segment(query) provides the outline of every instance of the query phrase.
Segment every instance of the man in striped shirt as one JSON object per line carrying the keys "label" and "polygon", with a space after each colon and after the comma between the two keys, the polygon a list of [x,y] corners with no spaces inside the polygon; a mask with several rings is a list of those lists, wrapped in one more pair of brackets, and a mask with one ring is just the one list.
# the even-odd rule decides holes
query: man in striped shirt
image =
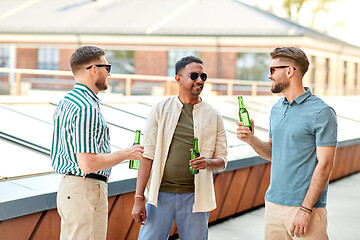
{"label": "man in striped shirt", "polygon": [[110,154],[110,144],[109,129],[100,111],[99,105],[101,102],[97,96],[98,92],[107,89],[107,79],[110,74],[111,65],[106,60],[104,50],[94,46],[84,46],[77,49],[71,56],[70,64],[76,83],[74,89],[63,98],[54,113],[54,128],[51,155],[52,165],[56,172],[63,175],[61,180],[57,198],[57,206],[61,221],[61,232],[60,239],[80,239],[93,240],[106,239],[108,211],[107,193],[107,180],[111,171],[111,167],[127,159],[142,159],[143,146],[137,145]]}

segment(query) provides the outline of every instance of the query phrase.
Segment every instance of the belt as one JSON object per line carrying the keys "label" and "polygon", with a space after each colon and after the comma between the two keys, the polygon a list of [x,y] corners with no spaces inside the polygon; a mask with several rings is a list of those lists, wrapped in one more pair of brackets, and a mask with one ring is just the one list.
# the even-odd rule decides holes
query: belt
{"label": "belt", "polygon": [[[87,173],[84,177],[87,178],[88,178],[104,181],[106,184],[108,180],[108,177],[103,175],[92,173],[88,174]],[[75,175],[71,173],[66,173],[65,175],[80,177],[82,177],[84,176]]]}

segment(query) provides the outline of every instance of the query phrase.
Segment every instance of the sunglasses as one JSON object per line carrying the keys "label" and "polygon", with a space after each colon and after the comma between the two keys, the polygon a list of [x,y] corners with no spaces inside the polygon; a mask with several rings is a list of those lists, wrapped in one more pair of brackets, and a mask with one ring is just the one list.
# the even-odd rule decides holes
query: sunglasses
{"label": "sunglasses", "polygon": [[86,70],[88,70],[94,66],[99,67],[105,67],[108,73],[110,73],[111,69],[111,64],[96,64],[86,67]]}
{"label": "sunglasses", "polygon": [[[269,68],[270,74],[273,74],[275,70],[275,69],[279,68],[283,68],[292,67],[290,66],[273,66]],[[295,66],[294,68],[293,66],[294,70],[296,70]]]}
{"label": "sunglasses", "polygon": [[[188,75],[186,76],[190,77],[190,79],[194,81],[198,79],[199,76],[199,74],[202,81],[206,81],[207,79],[207,74],[205,73],[192,72]],[[185,76],[187,75],[183,75],[179,74],[179,76]]]}

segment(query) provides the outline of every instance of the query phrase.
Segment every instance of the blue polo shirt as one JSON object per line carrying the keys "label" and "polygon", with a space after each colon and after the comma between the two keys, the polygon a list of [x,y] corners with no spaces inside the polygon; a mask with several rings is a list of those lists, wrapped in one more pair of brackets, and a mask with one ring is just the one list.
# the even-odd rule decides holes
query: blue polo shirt
{"label": "blue polo shirt", "polygon": [[[273,203],[286,206],[300,206],[307,192],[315,168],[317,164],[316,149],[317,146],[332,146],[337,145],[337,121],[335,111],[320,98],[312,94],[309,88],[305,88],[306,92],[295,99],[290,103],[283,97],[272,107],[270,121],[270,130],[269,135],[272,140],[272,156],[271,177],[270,184],[265,197],[266,200]],[[326,207],[327,190],[328,185],[316,203],[314,207]]]}

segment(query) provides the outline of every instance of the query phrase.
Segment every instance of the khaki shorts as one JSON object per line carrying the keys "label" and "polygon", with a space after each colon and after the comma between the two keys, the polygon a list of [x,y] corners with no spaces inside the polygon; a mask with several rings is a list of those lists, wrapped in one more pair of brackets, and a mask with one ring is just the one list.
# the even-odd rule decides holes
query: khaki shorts
{"label": "khaki shorts", "polygon": [[310,223],[308,232],[303,236],[299,238],[295,237],[291,237],[290,231],[292,224],[294,218],[300,207],[294,207],[278,205],[267,201],[265,203],[265,240],[289,240],[293,239],[316,240],[328,240],[327,229],[327,212],[325,208],[313,208],[312,218]]}
{"label": "khaki shorts", "polygon": [[57,206],[58,212],[61,218],[61,230],[60,239],[63,240],[67,239],[86,240],[106,240],[108,215],[107,188],[107,184],[103,181],[81,177],[64,175],[61,180],[57,196]]}

